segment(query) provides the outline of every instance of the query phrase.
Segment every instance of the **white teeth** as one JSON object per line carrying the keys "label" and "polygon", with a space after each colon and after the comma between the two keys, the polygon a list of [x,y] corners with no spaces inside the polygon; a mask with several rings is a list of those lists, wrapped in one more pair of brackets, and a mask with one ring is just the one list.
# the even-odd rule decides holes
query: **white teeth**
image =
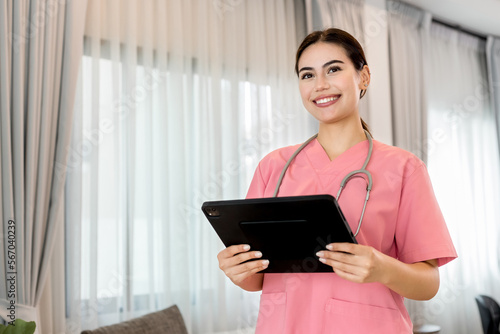
{"label": "white teeth", "polygon": [[333,101],[338,99],[339,97],[340,96],[336,96],[334,97],[329,97],[318,100],[316,100],[317,105],[318,104],[321,104]]}

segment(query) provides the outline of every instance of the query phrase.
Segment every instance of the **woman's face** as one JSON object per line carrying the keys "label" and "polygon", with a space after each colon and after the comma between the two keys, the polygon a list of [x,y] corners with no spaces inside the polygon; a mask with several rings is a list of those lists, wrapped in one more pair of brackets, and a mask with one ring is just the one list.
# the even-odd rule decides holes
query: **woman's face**
{"label": "woman's face", "polygon": [[304,106],[320,123],[332,123],[352,121],[359,122],[358,104],[361,90],[367,88],[363,85],[370,83],[367,65],[360,73],[356,70],[342,47],[331,43],[317,42],[304,50],[298,62],[299,88]]}

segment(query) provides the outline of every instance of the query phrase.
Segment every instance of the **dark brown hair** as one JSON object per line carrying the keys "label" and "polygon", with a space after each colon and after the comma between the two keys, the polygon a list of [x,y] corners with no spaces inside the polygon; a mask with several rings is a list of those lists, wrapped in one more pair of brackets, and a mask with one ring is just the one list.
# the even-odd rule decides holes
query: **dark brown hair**
{"label": "dark brown hair", "polygon": [[[318,42],[331,43],[342,47],[353,64],[357,71],[361,71],[367,63],[363,49],[359,42],[350,34],[343,30],[335,28],[330,28],[320,31],[315,31],[306,36],[300,45],[296,52],[295,71],[298,76],[298,62],[303,52],[310,46]],[[364,130],[368,131],[371,134],[367,124],[361,119],[360,119]],[[366,88],[360,92],[360,100],[366,93]]]}

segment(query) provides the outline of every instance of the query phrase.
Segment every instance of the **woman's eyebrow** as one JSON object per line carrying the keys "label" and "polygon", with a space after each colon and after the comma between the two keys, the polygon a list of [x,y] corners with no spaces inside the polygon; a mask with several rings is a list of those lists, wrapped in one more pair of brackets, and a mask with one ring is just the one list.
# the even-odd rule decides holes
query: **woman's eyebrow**
{"label": "woman's eyebrow", "polygon": [[[344,62],[340,60],[332,60],[327,62],[322,66],[323,68],[327,67],[332,64],[339,63],[344,64]],[[313,68],[311,67],[302,67],[298,72],[300,73],[301,71],[308,70],[313,70]]]}

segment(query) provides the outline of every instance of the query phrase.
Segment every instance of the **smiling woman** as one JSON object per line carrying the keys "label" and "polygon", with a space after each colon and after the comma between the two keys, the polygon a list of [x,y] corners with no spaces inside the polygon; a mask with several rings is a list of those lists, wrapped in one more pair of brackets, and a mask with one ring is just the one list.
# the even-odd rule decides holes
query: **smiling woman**
{"label": "smiling woman", "polygon": [[[326,129],[331,127],[333,131],[351,132],[356,131],[361,139],[365,138],[362,129],[359,112],[359,101],[369,84],[369,71],[367,65],[363,65],[361,70],[357,70],[342,47],[328,42],[317,42],[301,52],[298,64],[299,87],[304,106],[319,122],[320,131],[318,136],[323,145],[327,145],[328,140],[321,138],[331,131]],[[325,146],[324,147],[331,159],[342,153],[342,147],[338,153],[331,150],[335,147]]]}
{"label": "smiling woman", "polygon": [[[277,183],[281,182],[279,196],[297,196],[317,194],[335,194],[342,188],[342,197],[336,198],[353,232],[360,228],[356,238],[359,244],[343,243],[330,244],[316,254],[321,262],[332,267],[332,273],[305,273],[259,274],[270,263],[258,249],[250,249],[249,245],[232,245],[219,253],[219,266],[235,284],[248,291],[262,291],[257,333],[360,333],[412,334],[412,324],[403,302],[404,298],[427,300],[437,293],[439,286],[439,267],[454,259],[456,253],[432,188],[426,168],[422,161],[409,152],[373,140],[359,116],[359,103],[370,82],[370,73],[361,45],[346,31],[332,28],[312,33],[306,37],[297,52],[295,69],[298,76],[300,92],[305,109],[320,122],[318,135],[303,145],[290,146],[273,151],[260,162],[248,191],[247,198],[272,197]],[[281,181],[280,172],[290,164],[289,168]],[[368,183],[370,190],[373,178],[374,192],[366,193]],[[352,179],[352,183],[346,184],[343,179]],[[369,171],[360,173],[359,168]]]}
{"label": "smiling woman", "polygon": [[[295,71],[299,79],[299,86],[302,98],[306,107],[308,102],[319,108],[325,108],[338,103],[339,98],[341,103],[348,106],[343,116],[339,111],[337,117],[348,117],[359,118],[363,129],[370,132],[368,126],[359,116],[359,100],[365,95],[370,82],[370,72],[363,49],[357,40],[351,34],[339,29],[330,29],[325,31],[317,31],[308,35],[297,50]],[[332,89],[332,85],[335,94],[329,95],[324,92]],[[309,112],[318,119],[313,112],[314,108],[308,108]],[[317,67],[309,66],[315,63]],[[320,121],[320,128],[324,122]],[[318,116],[325,112],[319,112]],[[336,108],[341,109],[341,105]],[[318,111],[323,109],[315,109]]]}

